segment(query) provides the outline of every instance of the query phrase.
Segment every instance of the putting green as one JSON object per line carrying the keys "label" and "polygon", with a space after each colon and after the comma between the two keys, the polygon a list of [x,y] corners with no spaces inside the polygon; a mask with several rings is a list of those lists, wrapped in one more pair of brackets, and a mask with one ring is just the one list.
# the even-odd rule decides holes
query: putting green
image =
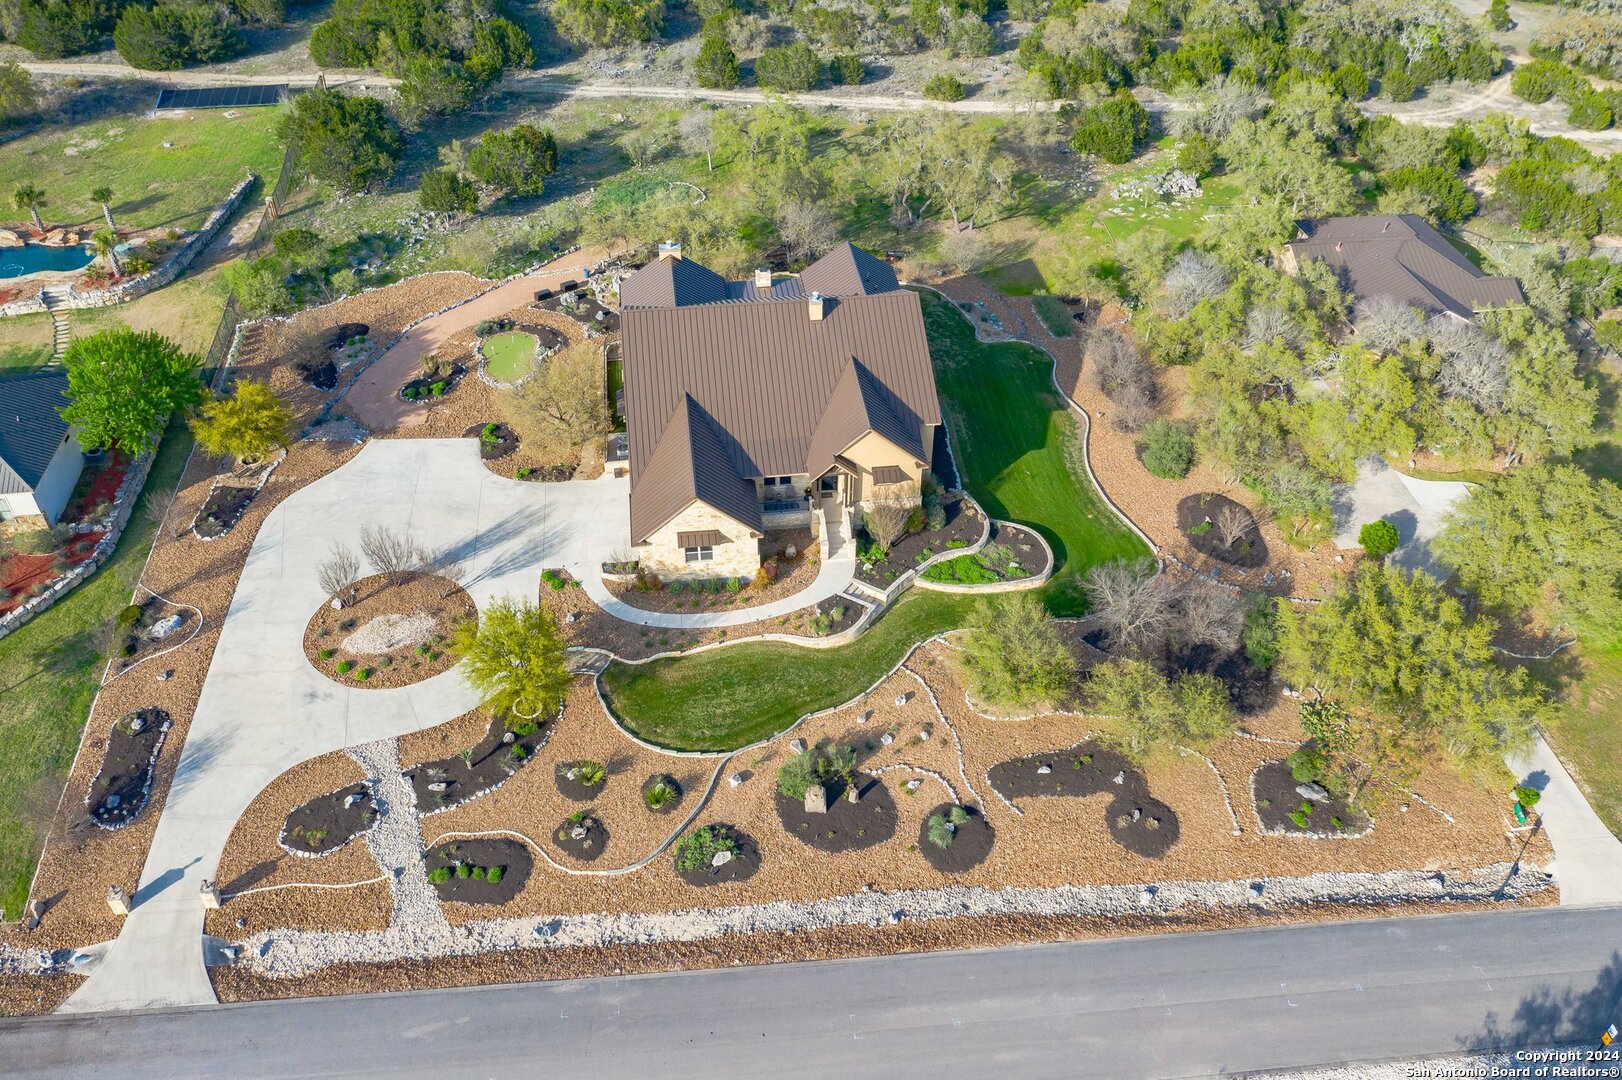
{"label": "putting green", "polygon": [[484,340],[482,346],[487,372],[492,378],[506,382],[513,382],[523,378],[533,370],[538,348],[537,338],[532,334],[522,331],[509,331],[494,335]]}

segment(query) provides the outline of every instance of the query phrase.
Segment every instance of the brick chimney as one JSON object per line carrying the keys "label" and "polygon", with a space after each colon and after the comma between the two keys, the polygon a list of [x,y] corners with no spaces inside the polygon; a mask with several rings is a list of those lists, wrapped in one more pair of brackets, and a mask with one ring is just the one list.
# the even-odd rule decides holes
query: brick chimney
{"label": "brick chimney", "polygon": [[772,271],[767,267],[760,267],[755,270],[754,275],[754,285],[757,290],[766,290],[771,288],[772,284]]}
{"label": "brick chimney", "polygon": [[818,292],[812,292],[808,299],[809,319],[814,322],[824,320],[827,308],[827,300]]}
{"label": "brick chimney", "polygon": [[666,259],[677,260],[682,259],[682,245],[676,241],[665,241],[659,243],[657,247],[658,259],[662,261]]}

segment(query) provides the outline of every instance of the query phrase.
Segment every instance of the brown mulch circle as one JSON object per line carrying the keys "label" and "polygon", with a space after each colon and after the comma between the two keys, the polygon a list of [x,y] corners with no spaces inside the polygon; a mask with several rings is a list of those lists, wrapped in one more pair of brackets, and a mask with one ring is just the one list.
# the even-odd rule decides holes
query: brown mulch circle
{"label": "brown mulch circle", "polygon": [[129,713],[114,724],[109,734],[106,753],[92,789],[100,795],[90,809],[90,815],[97,824],[107,828],[120,828],[136,818],[148,804],[155,766],[155,751],[163,743],[170,725],[168,715],[163,709],[149,707]]}
{"label": "brown mulch circle", "polygon": [[[640,790],[644,800],[644,805],[651,812],[657,814],[667,814],[673,811],[680,804],[685,793],[675,777],[667,773],[659,773],[648,777],[642,785]],[[651,789],[661,783],[674,792],[673,797],[659,807],[648,806],[645,800],[648,793]]]}
{"label": "brown mulch circle", "polygon": [[829,808],[825,814],[807,813],[802,801],[788,798],[778,791],[774,796],[779,819],[786,832],[818,851],[835,854],[872,847],[895,836],[898,818],[895,800],[881,778],[857,772],[855,782],[861,799],[853,804],[846,796],[846,786],[842,780],[832,780],[825,784]]}
{"label": "brown mulch circle", "polygon": [[600,819],[593,815],[583,813],[565,819],[553,830],[552,838],[557,847],[572,858],[581,862],[592,862],[604,853],[610,834]]}
{"label": "brown mulch circle", "polygon": [[[444,646],[453,628],[461,621],[477,617],[473,598],[458,583],[439,575],[417,572],[405,576],[398,584],[389,584],[386,575],[373,575],[358,581],[347,594],[354,598],[338,611],[325,602],[316,610],[306,628],[303,641],[305,656],[313,666],[332,680],[346,686],[383,689],[410,685],[438,675],[454,666],[458,659]],[[383,615],[410,615],[422,611],[435,619],[427,640],[417,645],[407,645],[386,653],[361,653],[345,648],[342,643],[351,634]],[[337,666],[346,662],[352,666],[347,673],[340,673]]]}
{"label": "brown mulch circle", "polygon": [[[1184,497],[1177,504],[1178,528],[1190,544],[1203,555],[1246,569],[1253,569],[1268,563],[1268,548],[1254,516],[1248,508],[1225,496],[1215,493],[1203,493]],[[1215,526],[1200,532],[1193,531],[1208,522],[1216,522],[1220,513],[1231,507],[1242,513],[1250,524],[1248,529],[1232,548],[1224,545]]]}
{"label": "brown mulch circle", "polygon": [[[701,888],[730,883],[747,881],[757,873],[761,864],[761,854],[758,843],[750,836],[729,825],[714,823],[707,827],[722,832],[737,845],[737,849],[730,860],[719,867],[707,866],[691,871],[676,870],[676,875],[689,885]],[[679,842],[674,849],[678,855],[681,847]]]}
{"label": "brown mulch circle", "polygon": [[569,774],[579,762],[561,762],[555,767],[554,776],[558,790],[566,797],[577,802],[592,802],[599,798],[608,785],[608,778],[596,786],[591,786],[580,782]]}
{"label": "brown mulch circle", "polygon": [[500,422],[474,423],[463,432],[463,436],[479,439],[481,461],[498,460],[511,454],[517,450],[521,439],[507,424]]}
{"label": "brown mulch circle", "polygon": [[[501,785],[519,768],[533,760],[550,736],[552,724],[541,724],[524,734],[508,729],[505,713],[492,718],[484,738],[463,754],[423,762],[405,771],[404,777],[412,787],[417,806],[425,812],[448,809]],[[528,723],[520,723],[519,731],[528,728]]]}
{"label": "brown mulch circle", "polygon": [[[461,383],[467,370],[462,364],[454,364],[447,370],[431,375],[421,375],[410,380],[401,387],[399,395],[402,400],[412,404],[433,404],[451,395]],[[432,387],[443,383],[440,394],[433,394]],[[415,396],[410,395],[414,390]]]}
{"label": "brown mulch circle", "polygon": [[[280,837],[282,843],[289,849],[314,855],[323,855],[339,849],[370,828],[377,817],[370,785],[363,781],[313,799],[296,808],[288,815]],[[351,796],[361,796],[347,806]]]}
{"label": "brown mulch circle", "polygon": [[[1371,823],[1367,815],[1346,805],[1344,800],[1331,796],[1323,800],[1308,800],[1296,790],[1300,783],[1294,779],[1286,760],[1267,762],[1254,771],[1251,786],[1257,814],[1264,831],[1294,835],[1319,834],[1328,838],[1344,832],[1348,839],[1364,833]],[[1290,815],[1310,802],[1313,806],[1307,814],[1307,825],[1303,829]],[[1336,818],[1342,823],[1338,829],[1333,822]]]}
{"label": "brown mulch circle", "polygon": [[1084,797],[1100,793],[1114,796],[1105,815],[1111,838],[1131,853],[1150,858],[1160,858],[1175,844],[1181,832],[1177,817],[1170,807],[1151,796],[1144,773],[1124,756],[1104,748],[1091,739],[1069,749],[1028,755],[994,765],[987,774],[991,785],[1007,799],[1050,796]]}
{"label": "brown mulch circle", "polygon": [[[521,892],[533,869],[533,857],[527,846],[517,841],[504,839],[468,839],[451,841],[439,845],[425,856],[426,868],[430,874],[441,867],[450,867],[453,872],[448,881],[432,883],[441,902],[493,905],[505,904]],[[483,869],[499,867],[503,876],[496,882],[471,876],[461,877],[454,872],[459,863]]]}
{"label": "brown mulch circle", "polygon": [[961,807],[969,816],[969,820],[957,826],[951,844],[943,849],[929,839],[929,821],[936,815],[945,815],[960,804],[946,802],[937,806],[924,816],[919,832],[918,849],[932,868],[943,873],[962,873],[979,865],[989,856],[995,840],[995,830],[977,807],[967,806]]}
{"label": "brown mulch circle", "polygon": [[983,529],[983,521],[978,511],[960,495],[950,494],[941,498],[947,524],[942,529],[909,534],[896,543],[882,559],[870,565],[858,558],[857,578],[882,589],[887,588],[906,571],[915,569],[927,550],[932,555],[948,551],[953,540],[972,543],[979,538]]}
{"label": "brown mulch circle", "polygon": [[194,521],[194,528],[198,535],[211,540],[226,535],[239,521],[259,492],[256,488],[221,484],[210,492]]}

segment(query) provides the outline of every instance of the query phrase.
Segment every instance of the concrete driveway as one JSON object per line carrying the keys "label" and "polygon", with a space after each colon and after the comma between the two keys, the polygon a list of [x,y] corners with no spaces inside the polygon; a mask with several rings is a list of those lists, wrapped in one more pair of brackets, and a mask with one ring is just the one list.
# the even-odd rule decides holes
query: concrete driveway
{"label": "concrete driveway", "polygon": [[1384,519],[1395,525],[1401,544],[1389,561],[1410,571],[1423,570],[1438,578],[1446,578],[1446,572],[1436,563],[1430,551],[1430,542],[1441,530],[1445,515],[1470,492],[1469,483],[1420,480],[1404,475],[1377,458],[1360,462],[1357,481],[1337,492],[1333,505],[1337,547],[1347,548],[1359,547],[1358,532],[1364,524]]}
{"label": "concrete driveway", "polygon": [[456,440],[372,440],[348,464],[289,497],[270,513],[255,539],[225,622],[140,881],[132,913],[92,976],[62,1008],[70,1012],[199,1004],[215,1001],[203,961],[201,880],[213,878],[230,831],[252,800],[272,779],[301,761],[351,745],[396,736],[446,721],[478,705],[478,698],[456,669],[410,687],[376,691],[340,686],[315,670],[302,653],[302,635],[309,618],[326,598],[317,581],[318,566],[336,540],[358,550],[358,535],[367,524],[405,529],[430,551],[454,550],[468,568],[464,583],[480,607],[501,596],[536,598],[543,566],[567,566],[579,577],[622,543],[629,529],[627,481],[611,479],[553,484],[526,483],[497,477],[480,464],[476,441]]}

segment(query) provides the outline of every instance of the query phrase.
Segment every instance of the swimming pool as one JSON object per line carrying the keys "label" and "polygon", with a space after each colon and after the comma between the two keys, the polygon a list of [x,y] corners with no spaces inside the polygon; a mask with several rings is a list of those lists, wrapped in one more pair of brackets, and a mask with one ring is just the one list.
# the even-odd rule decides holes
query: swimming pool
{"label": "swimming pool", "polygon": [[0,279],[16,277],[43,271],[67,272],[80,269],[90,264],[95,257],[91,249],[82,246],[56,247],[30,243],[23,246],[0,249]]}

